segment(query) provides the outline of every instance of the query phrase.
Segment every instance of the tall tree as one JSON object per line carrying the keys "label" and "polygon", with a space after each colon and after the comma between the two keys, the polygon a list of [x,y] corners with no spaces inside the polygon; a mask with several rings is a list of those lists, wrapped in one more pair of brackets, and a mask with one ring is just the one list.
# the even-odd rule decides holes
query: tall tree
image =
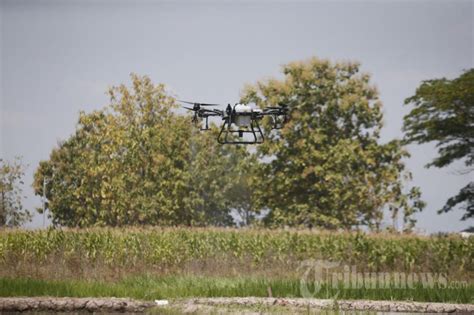
{"label": "tall tree", "polygon": [[[425,166],[442,168],[458,160],[462,160],[467,168],[465,172],[470,173],[474,170],[473,166],[474,162],[474,69],[470,69],[457,78],[452,80],[444,78],[424,81],[417,89],[415,94],[405,100],[405,104],[413,106],[412,110],[404,118],[405,142],[410,143],[424,143],[435,142],[438,149],[438,156]],[[470,181],[456,196],[449,198],[443,208],[439,210],[439,213],[450,211],[458,205],[465,210],[462,220],[474,217],[474,182]]]}
{"label": "tall tree", "polygon": [[23,207],[22,202],[25,197],[21,187],[24,184],[22,179],[24,176],[24,171],[25,167],[22,163],[20,158],[16,158],[13,162],[6,161],[0,158],[0,227],[5,226],[19,226],[23,223],[31,220],[31,215],[29,211]]}
{"label": "tall tree", "polygon": [[225,198],[235,179],[228,175],[236,171],[237,164],[232,162],[233,154],[240,154],[243,148],[217,145],[214,133],[198,133],[190,123],[190,118],[174,113],[175,100],[167,94],[163,85],[153,85],[149,78],[132,75],[132,88],[122,85],[110,89],[111,104],[103,109],[87,114],[81,113],[75,134],[52,151],[49,161],[42,161],[35,175],[34,187],[37,194],[43,193],[41,184],[44,178],[48,178],[46,188],[47,204],[55,224],[74,226],[109,225],[113,226],[153,224],[168,225],[230,225],[234,222],[230,214],[231,202]]}
{"label": "tall tree", "polygon": [[382,126],[382,106],[375,89],[369,82],[369,75],[359,72],[359,64],[351,62],[336,63],[316,58],[301,62],[294,62],[283,66],[283,80],[271,79],[246,87],[242,97],[242,102],[253,102],[262,107],[280,104],[288,104],[291,117],[279,134],[266,129],[266,142],[258,147],[258,155],[265,162],[261,169],[261,187],[258,191],[259,206],[268,208],[270,212],[265,221],[271,225],[292,225],[321,226],[327,228],[349,228],[360,225],[367,225],[376,229],[380,227],[384,209],[389,207],[393,216],[397,218],[399,210],[403,212],[406,230],[413,226],[413,213],[424,207],[418,188],[414,188],[407,194],[403,193],[404,165],[401,160],[408,155],[397,139],[382,145],[379,140],[379,133]]}

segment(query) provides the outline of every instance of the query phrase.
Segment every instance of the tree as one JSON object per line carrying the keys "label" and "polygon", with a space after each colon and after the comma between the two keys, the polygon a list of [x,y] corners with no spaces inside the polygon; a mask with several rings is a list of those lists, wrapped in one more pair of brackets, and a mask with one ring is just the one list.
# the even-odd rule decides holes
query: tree
{"label": "tree", "polygon": [[[452,80],[444,78],[424,81],[417,89],[415,94],[405,100],[405,104],[413,106],[412,110],[404,118],[403,129],[405,133],[405,143],[424,143],[435,142],[438,149],[438,156],[425,166],[442,168],[458,160],[463,160],[468,173],[473,172],[474,156],[474,69],[470,69],[457,78]],[[470,182],[455,196],[450,198],[439,213],[447,212],[459,205],[466,211],[461,220],[465,220],[474,216],[474,182]]]}
{"label": "tree", "polygon": [[239,155],[234,155],[234,163],[238,163],[237,167],[234,168],[235,172],[232,175],[234,179],[234,183],[229,191],[227,196],[232,206],[232,208],[238,216],[238,222],[240,226],[247,226],[251,225],[257,221],[257,217],[260,213],[260,209],[256,200],[256,195],[255,190],[258,189],[258,184],[259,179],[258,175],[260,164],[255,154],[252,154],[245,150],[239,152]]}
{"label": "tree", "polygon": [[376,229],[380,227],[383,215],[383,209],[389,207],[394,217],[402,210],[407,230],[413,225],[412,213],[422,210],[424,204],[420,199],[419,189],[413,188],[408,195],[403,193],[403,181],[409,174],[404,171],[403,158],[409,155],[397,140],[384,144],[379,142],[379,132],[382,127],[382,106],[375,88],[369,84],[369,75],[359,72],[359,64],[350,62],[332,63],[327,60],[314,58],[301,62],[294,62],[283,66],[284,80],[271,79],[247,86],[242,97],[242,102],[253,102],[261,107],[281,104],[288,104],[291,117],[280,133],[269,132],[269,121],[264,121],[266,142],[257,148],[258,157],[264,161],[260,171],[261,183],[257,198],[259,207],[265,207],[271,210],[265,221],[268,225],[317,226],[328,228],[349,228],[360,225],[366,225]]}
{"label": "tree", "polygon": [[24,175],[24,171],[25,167],[22,163],[20,158],[16,158],[13,162],[6,161],[0,158],[0,227],[5,226],[19,226],[23,223],[31,220],[31,215],[29,211],[23,208],[22,201],[25,198],[21,186],[24,184],[22,179]]}
{"label": "tree", "polygon": [[233,184],[232,173],[236,172],[237,164],[232,161],[234,155],[243,154],[243,148],[217,145],[215,132],[199,133],[190,123],[190,117],[180,116],[173,111],[176,106],[175,99],[167,94],[163,85],[153,85],[149,78],[132,75],[132,88],[122,85],[109,89],[111,104],[103,109],[87,114],[81,113],[75,134],[54,149],[48,161],[43,161],[36,172],[34,185],[36,194],[43,194],[42,179],[47,178],[46,190],[47,204],[55,224],[70,226],[108,225],[112,226],[153,224],[166,225],[232,225],[233,221],[230,214],[231,202],[225,198]]}

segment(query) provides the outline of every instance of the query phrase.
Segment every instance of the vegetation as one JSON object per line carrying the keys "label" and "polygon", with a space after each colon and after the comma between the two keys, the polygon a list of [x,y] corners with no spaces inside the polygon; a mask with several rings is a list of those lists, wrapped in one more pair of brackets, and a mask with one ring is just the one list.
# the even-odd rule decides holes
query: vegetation
{"label": "vegetation", "polygon": [[[221,146],[217,144],[213,133],[200,133],[191,126],[188,117],[178,115],[172,111],[176,106],[174,99],[167,95],[163,85],[153,85],[149,78],[132,75],[133,87],[129,88],[124,85],[110,89],[111,104],[102,110],[95,111],[89,114],[81,113],[75,134],[54,149],[48,161],[42,161],[35,174],[34,187],[37,195],[45,194],[48,200],[47,205],[55,225],[82,227],[96,225],[102,226],[143,225],[232,225],[231,209],[239,206],[239,201],[228,197],[234,188],[234,179],[239,172],[240,165],[244,164],[248,155],[244,148],[233,146]],[[43,193],[43,183],[46,179],[47,184]]]}
{"label": "vegetation", "polygon": [[20,158],[16,158],[13,162],[6,161],[0,158],[0,227],[7,226],[19,226],[23,223],[31,219],[31,215],[29,211],[23,208],[22,202],[24,198],[23,192],[21,186],[23,184],[24,171],[25,167],[22,163]]}
{"label": "vegetation", "polygon": [[[324,280],[318,291],[313,282],[307,282],[307,291],[316,298],[431,301],[442,302],[473,303],[474,289],[472,281],[474,277],[474,238],[464,239],[457,236],[420,237],[407,235],[354,233],[342,232],[335,233],[287,230],[208,228],[91,228],[93,229],[4,230],[0,232],[0,296],[130,297],[149,300],[200,297],[268,296],[270,291],[273,297],[295,297],[308,296],[301,288],[301,279],[306,269],[301,263],[309,258],[336,261],[348,266],[355,266],[358,272],[395,272],[434,273],[433,283],[424,282],[423,278],[416,278],[410,287],[391,285],[387,287],[365,280],[362,287],[341,287]],[[448,284],[438,281],[437,274],[448,280]],[[452,285],[453,281],[463,281],[461,285]]]}
{"label": "vegetation", "polygon": [[[438,156],[426,166],[429,167],[444,167],[458,160],[463,160],[467,168],[466,173],[473,172],[474,161],[474,69],[470,69],[457,78],[450,80],[444,78],[424,81],[417,89],[415,95],[406,99],[404,103],[413,105],[412,111],[404,117],[405,142],[410,143],[422,143],[435,142],[438,149]],[[462,219],[474,217],[474,182],[470,182],[455,196],[451,197],[439,212],[449,212],[459,204],[466,211]]]}
{"label": "vegetation", "polygon": [[[43,296],[76,297],[128,297],[147,300],[162,299],[171,299],[191,297],[244,297],[248,296],[263,297],[268,296],[268,287],[272,290],[273,297],[301,297],[300,284],[297,279],[285,280],[258,278],[235,278],[184,276],[152,277],[148,276],[141,276],[124,279],[116,282],[106,282],[75,280],[65,280],[57,281],[22,278],[17,279],[7,278],[0,278],[0,296]],[[369,288],[351,289],[336,288],[331,286],[323,285],[319,291],[315,291],[314,298],[360,299],[381,300],[406,300],[438,302],[473,303],[474,288],[472,284],[465,287],[440,289],[435,287],[431,288],[417,285],[409,289],[392,288],[374,289]]]}
{"label": "vegetation", "polygon": [[425,204],[420,199],[420,190],[415,187],[405,194],[403,181],[411,176],[404,170],[403,158],[409,156],[396,139],[385,144],[380,143],[379,134],[382,124],[382,104],[375,89],[370,83],[370,75],[359,72],[359,64],[351,62],[333,63],[327,60],[313,58],[306,61],[287,64],[283,68],[284,80],[264,80],[246,88],[241,99],[245,102],[253,102],[262,107],[288,104],[291,115],[290,120],[279,133],[270,132],[266,127],[266,142],[257,149],[258,157],[269,163],[263,163],[259,181],[261,185],[257,192],[260,207],[271,209],[266,221],[269,225],[310,226],[320,226],[326,228],[349,228],[362,225],[375,229],[380,229],[384,209],[389,208],[395,222],[399,213],[403,213],[404,229],[409,231],[414,225],[413,213],[423,210]]}
{"label": "vegetation", "polygon": [[95,228],[94,229],[48,230],[27,231],[23,230],[7,230],[0,232],[0,276],[27,276],[62,279],[67,278],[119,279],[130,275],[148,273],[163,275],[188,274],[234,276],[262,276],[280,278],[301,277],[300,265],[306,259],[318,259],[334,261],[347,265],[355,265],[360,272],[374,271],[427,272],[444,274],[450,279],[470,280],[474,278],[474,238],[464,239],[458,236],[421,237],[404,235],[368,234],[343,232],[337,233],[275,230],[198,228],[151,228],[143,229],[131,228],[125,229]]}
{"label": "vegetation", "polygon": [[[409,234],[363,233],[361,225],[377,231],[381,229],[384,210],[389,209],[395,223],[402,213],[406,233],[416,224],[412,215],[425,207],[418,187],[407,189],[406,182],[410,177],[402,161],[408,154],[398,139],[382,144],[379,135],[382,125],[381,103],[368,75],[361,73],[357,63],[336,63],[315,58],[283,66],[284,79],[263,81],[247,87],[242,96],[242,102],[253,102],[262,107],[283,103],[289,106],[290,119],[278,134],[265,127],[267,141],[252,151],[243,146],[221,146],[215,141],[216,131],[200,133],[189,123],[190,117],[176,114],[176,100],[166,93],[165,86],[152,84],[149,78],[132,75],[132,87],[122,85],[110,89],[110,105],[88,114],[81,113],[75,133],[51,152],[49,160],[41,162],[34,176],[34,193],[46,196],[54,227],[46,230],[0,230],[0,295],[123,296],[148,299],[199,296],[268,296],[269,289],[274,296],[301,296],[300,287],[305,261],[309,259],[338,263],[340,269],[349,266],[362,273],[387,272],[434,274],[451,281],[464,280],[467,286],[454,288],[425,287],[419,282],[409,289],[385,288],[340,289],[325,283],[315,297],[382,299],[402,299],[472,303],[474,271],[474,239],[451,235],[423,237]],[[440,156],[431,164],[440,167],[467,156],[466,166],[472,166],[472,154],[466,151],[472,141],[472,134],[462,129],[449,133],[459,124],[472,125],[470,96],[449,98],[471,88],[472,80],[462,77],[451,82],[425,82],[407,103],[415,103],[416,108],[405,119],[406,142],[440,141]],[[24,174],[21,164],[2,164],[2,225],[17,225],[30,214],[21,207],[21,193],[16,184]],[[447,203],[451,206],[467,200],[467,217],[472,216],[472,195],[469,186]],[[239,230],[227,227],[236,223],[232,215],[240,215],[240,224],[255,226]],[[259,229],[258,217],[264,215],[263,224],[272,227],[285,226],[285,230]],[[435,110],[429,106],[443,103],[435,122],[428,120]],[[435,89],[443,102],[428,97]],[[331,228],[333,232],[313,231],[312,227]],[[456,80],[462,80],[461,87],[453,87]],[[445,109],[450,104],[456,104],[455,109]],[[203,228],[210,225],[228,228]],[[304,231],[292,228],[310,227]],[[462,111],[468,118],[458,117]]]}
{"label": "vegetation", "polygon": [[213,132],[200,133],[191,126],[189,118],[174,113],[175,99],[166,93],[163,84],[153,85],[149,78],[132,75],[132,88],[121,85],[110,90],[110,105],[101,110],[81,115],[74,135],[54,149],[48,161],[42,161],[35,174],[34,188],[37,195],[45,194],[54,225],[74,227],[140,225],[234,226],[231,210],[239,216],[242,225],[256,224],[258,214],[268,214],[263,222],[270,226],[296,226],[352,229],[363,225],[379,231],[384,209],[391,209],[393,221],[397,222],[399,213],[403,213],[404,230],[410,231],[416,223],[412,215],[424,207],[419,189],[414,187],[406,193],[404,181],[410,177],[401,160],[408,155],[397,140],[381,145],[379,138],[382,121],[381,103],[368,75],[360,73],[357,63],[335,63],[315,58],[307,61],[288,64],[284,68],[285,80],[260,82],[245,91],[242,100],[264,106],[282,103],[289,105],[291,117],[279,136],[266,129],[266,143],[258,147],[257,152],[247,150],[245,146],[218,145]]}

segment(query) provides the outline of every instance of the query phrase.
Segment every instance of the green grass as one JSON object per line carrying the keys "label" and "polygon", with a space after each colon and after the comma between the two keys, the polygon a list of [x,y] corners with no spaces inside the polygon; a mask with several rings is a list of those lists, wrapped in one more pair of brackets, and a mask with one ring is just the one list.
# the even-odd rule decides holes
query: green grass
{"label": "green grass", "polygon": [[[282,280],[274,279],[206,277],[192,276],[171,276],[161,277],[139,276],[127,278],[117,282],[106,282],[75,280],[65,280],[57,281],[26,278],[0,278],[0,296],[26,296],[91,297],[127,297],[146,300],[161,299],[172,299],[192,297],[223,297],[256,296],[263,297],[268,296],[268,288],[270,286],[274,297],[301,297],[299,280]],[[378,289],[339,289],[323,286],[319,292],[313,296],[317,298],[358,299],[383,300],[408,300],[433,302],[474,303],[474,283],[464,287],[447,289],[439,288],[424,288],[418,285],[411,289],[398,289],[394,288]]]}

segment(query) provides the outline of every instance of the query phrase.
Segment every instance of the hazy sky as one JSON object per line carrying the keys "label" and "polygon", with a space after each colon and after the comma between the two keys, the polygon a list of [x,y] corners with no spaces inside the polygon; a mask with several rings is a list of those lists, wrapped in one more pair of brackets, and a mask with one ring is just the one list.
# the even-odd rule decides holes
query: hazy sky
{"label": "hazy sky", "polygon": [[[372,81],[379,89],[385,115],[384,141],[401,136],[402,117],[408,110],[402,105],[405,98],[412,95],[421,80],[442,77],[454,78],[464,70],[473,67],[474,46],[473,29],[473,1],[348,1],[326,2],[228,1],[214,2],[192,1],[163,2],[155,1],[1,1],[1,41],[0,156],[9,159],[20,154],[29,166],[26,175],[27,207],[31,209],[40,205],[40,198],[34,196],[31,187],[32,175],[40,160],[47,159],[51,150],[59,140],[65,139],[73,132],[80,110],[89,111],[103,107],[108,101],[105,92],[109,86],[129,82],[130,72],[149,75],[154,82],[166,83],[180,98],[206,102],[236,102],[244,84],[278,74],[284,63],[316,56],[337,60],[359,60],[363,70],[372,74]],[[409,146],[412,156],[406,163],[415,176],[412,184],[420,186],[428,206],[418,217],[418,227],[426,232],[457,231],[472,225],[473,221],[459,221],[462,211],[437,216],[436,210],[471,179],[456,174],[463,169],[460,163],[445,169],[426,169],[422,166],[436,155],[432,145]],[[42,219],[37,215],[29,226],[42,227]]]}

